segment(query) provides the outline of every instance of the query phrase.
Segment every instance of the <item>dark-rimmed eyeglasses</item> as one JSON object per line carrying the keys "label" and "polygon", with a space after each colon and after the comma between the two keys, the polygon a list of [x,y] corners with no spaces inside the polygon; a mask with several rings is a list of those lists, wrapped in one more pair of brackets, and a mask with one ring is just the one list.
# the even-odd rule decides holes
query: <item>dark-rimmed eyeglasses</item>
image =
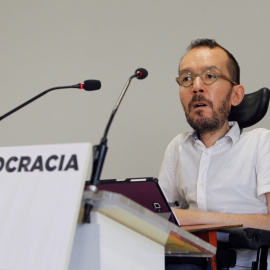
{"label": "dark-rimmed eyeglasses", "polygon": [[180,73],[180,76],[176,78],[176,82],[181,86],[186,87],[188,87],[192,85],[196,77],[199,76],[205,85],[210,85],[214,83],[215,83],[218,77],[222,77],[223,79],[227,80],[233,84],[233,85],[237,85],[237,83],[236,83],[225,75],[221,73],[218,73],[212,69],[206,69],[200,74],[194,74],[188,71],[182,71],[184,72]]}

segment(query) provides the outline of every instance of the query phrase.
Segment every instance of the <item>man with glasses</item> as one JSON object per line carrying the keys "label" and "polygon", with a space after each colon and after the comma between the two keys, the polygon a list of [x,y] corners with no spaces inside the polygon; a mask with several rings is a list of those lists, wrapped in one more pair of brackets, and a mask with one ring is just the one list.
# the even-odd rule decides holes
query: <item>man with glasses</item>
{"label": "man with glasses", "polygon": [[[241,133],[237,122],[227,122],[231,106],[240,104],[244,96],[244,88],[240,83],[240,75],[239,66],[233,55],[213,40],[205,39],[200,39],[192,42],[179,65],[179,76],[176,80],[180,87],[180,100],[188,122],[193,129],[192,132],[182,133],[173,139],[166,150],[159,177],[160,184],[170,202],[178,201],[180,206],[174,211],[181,225],[208,224],[243,224],[243,226],[270,230],[270,131],[263,129],[256,129],[252,131]],[[237,255],[237,265],[250,267],[256,253],[252,252],[252,257],[249,253]],[[165,269],[183,269],[185,268],[175,265],[170,265]]]}

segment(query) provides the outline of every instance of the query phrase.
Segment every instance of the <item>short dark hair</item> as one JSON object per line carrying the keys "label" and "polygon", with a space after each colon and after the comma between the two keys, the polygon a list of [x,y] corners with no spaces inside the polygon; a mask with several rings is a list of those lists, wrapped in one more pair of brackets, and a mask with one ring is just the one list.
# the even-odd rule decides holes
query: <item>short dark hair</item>
{"label": "short dark hair", "polygon": [[195,48],[202,47],[207,47],[211,49],[218,47],[224,50],[228,56],[229,60],[227,65],[230,76],[232,80],[238,84],[240,84],[240,68],[238,63],[235,58],[230,52],[220,45],[213,39],[195,39],[197,40],[193,40],[187,48],[187,52]]}

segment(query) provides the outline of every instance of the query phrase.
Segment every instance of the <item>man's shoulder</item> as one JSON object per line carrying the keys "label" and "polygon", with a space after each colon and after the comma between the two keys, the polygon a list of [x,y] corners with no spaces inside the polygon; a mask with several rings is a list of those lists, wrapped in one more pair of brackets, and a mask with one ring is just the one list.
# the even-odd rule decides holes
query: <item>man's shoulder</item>
{"label": "man's shoulder", "polygon": [[173,147],[173,148],[178,145],[180,145],[187,141],[188,139],[192,137],[193,132],[185,132],[181,133],[174,137],[169,144],[168,147],[169,148]]}
{"label": "man's shoulder", "polygon": [[179,152],[180,147],[181,149],[181,145],[182,145],[190,139],[193,133],[194,132],[185,132],[179,134],[171,140],[171,141],[168,145],[165,152],[165,157],[168,161],[170,159],[172,164],[174,164],[178,162]]}
{"label": "man's shoulder", "polygon": [[247,131],[244,131],[240,136],[239,145],[245,145],[247,144],[251,146],[262,147],[266,146],[269,147],[270,145],[270,130],[263,128],[255,128],[255,129]]}
{"label": "man's shoulder", "polygon": [[270,130],[263,128],[255,128],[255,129],[243,132],[241,135],[244,137],[266,137],[270,136]]}

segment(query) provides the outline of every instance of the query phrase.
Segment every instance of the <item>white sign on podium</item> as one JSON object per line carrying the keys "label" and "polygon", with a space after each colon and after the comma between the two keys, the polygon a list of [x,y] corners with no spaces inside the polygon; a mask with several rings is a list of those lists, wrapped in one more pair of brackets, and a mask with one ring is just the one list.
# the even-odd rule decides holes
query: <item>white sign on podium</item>
{"label": "white sign on podium", "polygon": [[67,269],[79,212],[85,182],[90,174],[92,146],[88,143],[78,143],[74,144],[9,147],[0,147],[0,269],[47,270],[61,270]]}

